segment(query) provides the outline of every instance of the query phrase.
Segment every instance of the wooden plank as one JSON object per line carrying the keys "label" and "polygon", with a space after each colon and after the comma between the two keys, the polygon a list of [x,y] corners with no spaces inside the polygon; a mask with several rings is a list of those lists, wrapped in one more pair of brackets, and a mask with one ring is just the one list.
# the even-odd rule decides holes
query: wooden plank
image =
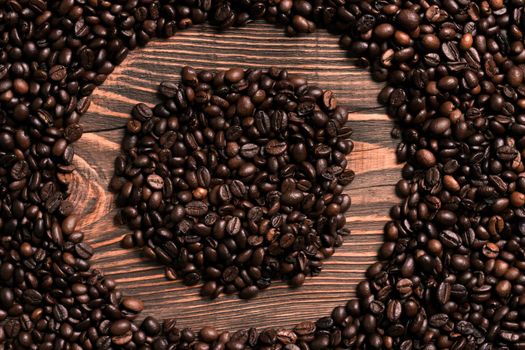
{"label": "wooden plank", "polygon": [[[180,325],[195,328],[203,324],[213,324],[222,329],[237,329],[247,327],[291,326],[304,319],[314,319],[328,314],[333,307],[350,299],[367,266],[374,262],[377,248],[381,242],[382,227],[388,219],[388,210],[397,200],[392,188],[399,177],[399,169],[394,156],[395,143],[390,139],[391,123],[376,102],[379,85],[370,81],[367,73],[355,65],[338,46],[338,39],[322,31],[310,36],[298,38],[285,38],[280,29],[267,24],[259,24],[218,33],[210,27],[202,26],[181,33],[169,40],[152,42],[147,48],[131,53],[127,59],[94,94],[90,110],[83,118],[84,129],[88,131],[76,145],[78,171],[73,174],[70,189],[71,197],[82,217],[80,225],[88,241],[97,248],[92,264],[117,280],[125,294],[138,296],[144,299],[146,307],[142,317],[149,314],[162,318],[177,317]],[[354,130],[355,151],[350,156],[350,165],[357,173],[356,180],[348,189],[354,203],[347,217],[352,234],[332,258],[325,262],[325,267],[320,275],[309,279],[301,289],[289,289],[284,283],[276,282],[255,300],[243,301],[234,296],[223,296],[212,302],[200,300],[197,287],[187,287],[178,281],[166,281],[163,276],[162,267],[153,262],[144,261],[139,251],[120,249],[119,240],[129,230],[113,225],[115,210],[112,195],[106,190],[113,171],[113,161],[118,153],[125,122],[133,105],[139,102],[156,103],[155,88],[161,80],[177,81],[179,72],[185,64],[196,68],[223,69],[235,66],[264,68],[271,66],[287,67],[293,73],[301,74],[320,87],[334,90],[340,102],[350,109],[349,121]]]}

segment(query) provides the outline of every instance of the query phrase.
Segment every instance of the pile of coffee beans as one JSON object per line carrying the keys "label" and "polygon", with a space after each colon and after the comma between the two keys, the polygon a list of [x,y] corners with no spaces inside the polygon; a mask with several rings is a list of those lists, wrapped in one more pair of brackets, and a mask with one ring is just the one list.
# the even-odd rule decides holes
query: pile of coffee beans
{"label": "pile of coffee beans", "polygon": [[186,66],[181,73],[182,84],[166,82],[160,84],[159,91],[163,101],[152,109],[143,104],[137,104],[133,109],[122,144],[123,154],[116,159],[111,189],[118,193],[119,218],[128,223],[134,234],[123,237],[123,246],[141,246],[146,256],[155,258],[165,265],[168,279],[179,275],[187,285],[194,285],[202,278],[206,281],[201,290],[203,296],[215,298],[222,292],[231,293],[238,291],[241,298],[254,298],[259,290],[269,287],[271,279],[282,278],[295,287],[302,285],[307,275],[316,274],[322,269],[321,260],[332,255],[347,233],[344,214],[350,206],[350,197],[342,193],[343,187],[353,180],[354,173],[347,169],[346,157],[353,148],[353,144],[348,138],[352,130],[346,126],[347,111],[338,105],[332,92],[308,85],[306,79],[290,76],[287,71],[274,68],[267,70],[245,70],[237,68],[219,72],[198,71]]}
{"label": "pile of coffee beans", "polygon": [[[32,0],[0,0],[0,345],[6,349],[243,349],[247,348],[300,350],[341,349],[525,349],[525,167],[521,159],[525,156],[524,0],[367,1],[363,0],[180,0],[56,1]],[[111,279],[90,268],[89,258],[95,253],[78,230],[63,175],[74,171],[72,143],[81,137],[80,117],[88,108],[90,94],[132,50],[147,43],[151,38],[173,35],[176,31],[207,20],[223,28],[247,23],[259,17],[284,26],[289,34],[310,32],[322,26],[341,36],[341,46],[358,58],[358,63],[369,68],[374,79],[387,83],[378,98],[398,125],[392,135],[402,138],[396,154],[405,165],[397,188],[403,202],[393,207],[377,262],[366,271],[366,279],[357,286],[357,298],[334,309],[331,315],[302,323],[291,330],[276,329],[221,332],[207,326],[198,331],[178,327],[173,319],[160,322],[148,316],[139,324],[132,322],[144,306],[139,300],[123,296]],[[190,101],[185,90],[182,98],[171,101]],[[185,124],[176,112],[180,128]]]}

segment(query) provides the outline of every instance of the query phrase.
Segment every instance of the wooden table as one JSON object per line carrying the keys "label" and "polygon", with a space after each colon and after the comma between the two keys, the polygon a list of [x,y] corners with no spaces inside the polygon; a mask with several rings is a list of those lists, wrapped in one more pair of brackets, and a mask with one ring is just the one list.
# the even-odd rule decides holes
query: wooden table
{"label": "wooden table", "polygon": [[[78,170],[71,184],[71,197],[82,216],[81,227],[87,239],[97,250],[93,260],[94,266],[116,279],[123,293],[143,298],[146,306],[143,316],[154,315],[161,318],[177,317],[179,326],[197,328],[204,324],[212,324],[219,328],[237,329],[247,327],[292,326],[299,321],[328,315],[333,307],[342,304],[354,294],[355,284],[362,279],[364,270],[375,260],[376,250],[381,241],[382,228],[388,218],[388,210],[397,200],[393,187],[401,174],[394,155],[395,143],[389,136],[392,124],[375,100],[381,85],[372,82],[367,72],[357,67],[338,46],[338,38],[323,31],[302,38],[285,38],[282,29],[258,22],[245,28],[230,30],[220,33],[208,26],[200,26],[180,33],[169,40],[151,42],[147,48],[131,53],[125,61],[94,94],[90,110],[83,118],[84,135],[76,145]],[[106,188],[113,172],[113,161],[119,151],[123,128],[133,105],[139,102],[156,103],[156,87],[161,80],[177,81],[180,70],[186,64],[196,68],[223,69],[236,66],[262,68],[272,66],[284,67],[308,78],[309,82],[336,92],[339,103],[349,106],[351,125],[354,129],[355,150],[350,157],[350,165],[358,175],[348,189],[354,203],[347,217],[352,234],[332,258],[326,261],[322,272],[319,276],[308,279],[302,289],[289,289],[283,282],[276,282],[254,300],[243,301],[234,296],[222,296],[213,302],[201,300],[198,294],[199,287],[186,287],[179,281],[168,281],[164,279],[162,266],[144,260],[139,251],[120,248],[119,241],[129,229],[113,225],[115,210],[112,196]]]}

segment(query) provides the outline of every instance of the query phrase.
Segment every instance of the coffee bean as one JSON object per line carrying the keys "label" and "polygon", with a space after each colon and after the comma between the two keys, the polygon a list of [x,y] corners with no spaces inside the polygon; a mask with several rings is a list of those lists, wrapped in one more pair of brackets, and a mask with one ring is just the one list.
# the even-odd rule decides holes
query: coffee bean
{"label": "coffee bean", "polygon": [[244,74],[245,74],[244,70],[241,68],[232,68],[225,72],[225,73],[224,77],[231,83],[236,83],[240,81],[240,80],[244,78]]}
{"label": "coffee bean", "polygon": [[412,292],[412,288],[413,284],[411,280],[404,278],[406,279],[401,279],[396,285],[396,287],[400,294],[404,295],[408,294]]}
{"label": "coffee bean", "polygon": [[68,235],[72,234],[75,230],[78,221],[78,217],[74,215],[70,215],[63,220],[62,225],[62,232],[67,235]]}
{"label": "coffee bean", "polygon": [[29,167],[28,163],[25,161],[18,161],[12,166],[11,171],[11,177],[15,180],[21,180],[25,178],[30,175],[31,175],[31,170]]}
{"label": "coffee bean", "polygon": [[445,226],[445,227],[449,227],[454,225],[457,221],[457,217],[454,213],[454,212],[447,210],[439,210],[436,215],[436,221]]}
{"label": "coffee bean", "polygon": [[446,91],[450,91],[455,89],[458,85],[458,80],[456,77],[450,76],[445,76],[447,77],[443,77],[439,80],[437,85],[440,90]]}
{"label": "coffee bean", "polygon": [[451,122],[450,124],[450,119],[441,117],[433,120],[430,126],[431,131],[436,134],[442,134],[449,130],[450,128]]}
{"label": "coffee bean", "polygon": [[304,196],[302,192],[297,190],[291,190],[284,193],[283,194],[281,198],[282,202],[287,205],[296,205],[300,203],[303,200]]}
{"label": "coffee bean", "polygon": [[68,318],[69,314],[69,313],[67,309],[64,305],[60,304],[58,304],[54,306],[52,311],[54,319],[59,322],[63,322],[64,321]]}
{"label": "coffee bean", "polygon": [[25,80],[21,79],[15,79],[13,83],[13,88],[16,93],[20,95],[24,95],[28,93],[29,89],[29,85],[28,84]]}
{"label": "coffee bean", "polygon": [[255,286],[250,286],[243,288],[239,293],[239,297],[242,299],[250,299],[256,297],[258,293],[259,289]]}
{"label": "coffee bean", "polygon": [[9,319],[3,327],[5,334],[8,338],[14,338],[18,336],[21,330],[21,325],[18,319]]}
{"label": "coffee bean", "polygon": [[379,39],[384,40],[388,39],[394,35],[395,31],[395,27],[392,25],[388,23],[384,23],[379,25],[374,29],[374,33]]}
{"label": "coffee bean", "polygon": [[513,206],[517,207],[521,207],[525,205],[525,194],[524,194],[520,192],[516,191],[512,193],[510,197],[510,200]]}
{"label": "coffee bean", "polygon": [[397,15],[397,20],[400,25],[404,28],[408,30],[415,30],[419,25],[420,19],[418,14],[414,11],[406,9],[402,9]]}
{"label": "coffee bean", "polygon": [[188,203],[185,208],[186,209],[186,213],[193,216],[204,216],[208,211],[208,207],[205,202],[199,201],[193,201],[189,203]]}
{"label": "coffee bean", "polygon": [[332,91],[325,91],[323,94],[323,103],[325,108],[329,110],[335,110],[337,106],[337,102],[336,99],[335,99]]}
{"label": "coffee bean", "polygon": [[249,117],[253,114],[255,107],[252,102],[249,96],[243,96],[238,100],[237,105],[237,113],[242,117]]}
{"label": "coffee bean", "polygon": [[425,167],[431,167],[435,165],[436,163],[436,159],[433,153],[430,151],[426,149],[421,149],[417,151],[416,156],[418,163]]}
{"label": "coffee bean", "polygon": [[162,82],[159,86],[159,91],[164,97],[171,98],[175,97],[177,93],[180,89],[178,85],[174,83],[170,82]]}
{"label": "coffee bean", "polygon": [[111,334],[115,336],[119,336],[123,335],[128,332],[131,328],[131,323],[127,320],[121,319],[123,320],[119,320],[112,323],[110,329]]}
{"label": "coffee bean", "polygon": [[514,66],[513,66],[507,71],[506,76],[507,80],[512,87],[516,87],[520,86],[523,81],[524,76],[523,71],[520,67]]}
{"label": "coffee bean", "polygon": [[75,250],[78,255],[82,258],[84,259],[88,259],[91,258],[94,253],[94,251],[92,247],[86,243],[82,242],[75,245]]}
{"label": "coffee bean", "polygon": [[[161,330],[161,326],[155,318],[147,316],[143,321],[141,325],[141,327],[148,336],[155,336],[159,334]],[[165,328],[167,332],[171,331],[171,327],[166,324]]]}
{"label": "coffee bean", "polygon": [[152,174],[147,177],[147,184],[154,190],[162,190],[164,186],[164,181],[161,176],[160,176],[156,174]]}
{"label": "coffee bean", "polygon": [[222,201],[227,203],[227,202],[231,201],[232,197],[232,194],[229,185],[221,185],[219,188],[219,196]]}
{"label": "coffee bean", "polygon": [[126,309],[131,311],[137,313],[141,312],[144,308],[144,303],[140,300],[135,298],[129,297],[125,297],[122,301],[122,306]]}
{"label": "coffee bean", "polygon": [[401,303],[397,300],[394,299],[389,302],[387,306],[386,317],[387,315],[388,320],[392,322],[396,322],[401,317],[402,313],[402,307]]}
{"label": "coffee bean", "polygon": [[209,343],[211,343],[215,341],[219,336],[219,334],[215,328],[209,327],[204,327],[200,330],[199,334],[199,338],[203,341]]}
{"label": "coffee bean", "polygon": [[240,150],[241,155],[246,158],[254,158],[259,152],[259,147],[256,145],[251,143],[247,143],[242,146]]}
{"label": "coffee bean", "polygon": [[234,217],[230,219],[227,224],[226,227],[227,232],[231,235],[235,235],[238,234],[241,229],[241,222],[239,218],[238,217]]}
{"label": "coffee bean", "polygon": [[284,142],[276,140],[271,140],[266,144],[265,149],[268,154],[273,155],[279,155],[285,152],[287,148],[287,144]]}
{"label": "coffee bean", "polygon": [[132,112],[132,116],[137,119],[137,120],[142,122],[146,121],[151,118],[152,118],[153,114],[152,110],[145,104],[143,103],[139,103],[133,108]]}
{"label": "coffee bean", "polygon": [[66,140],[70,142],[74,142],[80,139],[81,135],[82,137],[83,130],[82,126],[78,124],[71,124],[66,127],[64,131],[64,136]]}
{"label": "coffee bean", "polygon": [[57,81],[61,81],[66,77],[67,73],[67,68],[61,65],[54,65],[49,71],[49,75],[52,80]]}

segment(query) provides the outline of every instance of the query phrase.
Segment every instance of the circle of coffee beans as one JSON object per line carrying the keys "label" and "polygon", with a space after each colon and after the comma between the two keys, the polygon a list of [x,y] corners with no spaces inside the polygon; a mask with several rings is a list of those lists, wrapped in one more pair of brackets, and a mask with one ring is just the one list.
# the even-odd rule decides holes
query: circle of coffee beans
{"label": "circle of coffee beans", "polygon": [[[184,0],[180,1],[136,0],[105,1],[101,0],[0,0],[0,321],[0,345],[6,349],[246,349],[466,349],[525,349],[525,181],[523,161],[525,141],[524,31],[524,0],[445,0],[441,1],[327,0]],[[385,226],[385,241],[378,253],[379,260],[366,271],[366,279],[357,285],[356,298],[316,321],[306,321],[289,330],[282,329],[222,331],[207,326],[197,331],[178,327],[174,319],[161,322],[148,316],[139,324],[132,321],[144,307],[140,300],[122,295],[112,279],[89,267],[94,249],[84,242],[67,193],[67,174],[74,172],[72,143],[81,138],[80,116],[89,108],[90,95],[126,57],[129,51],[146,44],[152,37],[166,37],[192,25],[208,21],[222,28],[245,24],[259,17],[285,27],[288,34],[309,33],[321,26],[341,36],[341,46],[358,58],[357,63],[370,69],[373,78],[386,83],[378,98],[398,125],[392,135],[401,138],[396,155],[405,163],[397,189],[402,201],[391,209],[391,220]]]}
{"label": "circle of coffee beans", "polygon": [[268,288],[271,280],[280,277],[295,287],[302,286],[307,275],[316,274],[321,270],[321,260],[332,255],[347,233],[344,214],[350,206],[350,197],[342,193],[343,187],[353,181],[354,173],[347,169],[346,157],[354,147],[348,137],[352,131],[346,125],[347,111],[338,106],[332,92],[308,85],[304,78],[289,76],[287,71],[274,68],[267,70],[245,70],[238,68],[216,72],[183,67],[181,74],[182,84],[167,82],[160,83],[159,92],[163,101],[152,109],[141,103],[134,106],[122,144],[123,153],[115,161],[115,173],[110,188],[118,194],[117,202],[121,207],[119,218],[135,231],[123,238],[123,247],[140,246],[146,256],[156,259],[166,266],[166,276],[171,279],[179,275],[188,286],[205,279],[200,295],[215,298],[221,293],[238,293],[243,299],[254,298],[260,289]]}

